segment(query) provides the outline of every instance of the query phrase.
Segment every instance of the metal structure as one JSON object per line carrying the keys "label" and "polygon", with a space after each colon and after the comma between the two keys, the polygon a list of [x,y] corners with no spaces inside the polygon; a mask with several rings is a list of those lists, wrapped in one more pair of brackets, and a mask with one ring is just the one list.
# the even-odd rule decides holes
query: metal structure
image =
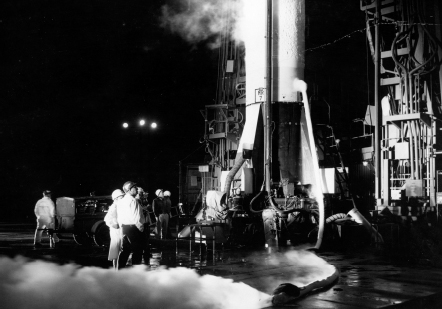
{"label": "metal structure", "polygon": [[236,43],[229,38],[229,28],[231,15],[226,12],[225,21],[225,28],[222,36],[223,40],[219,49],[218,80],[216,100],[215,104],[206,105],[204,110],[200,111],[205,120],[204,141],[206,144],[206,151],[210,156],[210,160],[208,163],[211,167],[210,172],[218,181],[213,184],[218,190],[221,189],[221,172],[230,170],[233,166],[239,141],[245,121],[245,79],[244,46]]}
{"label": "metal structure", "polygon": [[436,206],[436,158],[438,141],[437,136],[441,113],[441,91],[442,87],[441,54],[441,41],[440,6],[437,1],[406,1],[384,0],[367,1],[361,0],[360,8],[366,14],[367,34],[375,67],[375,113],[374,117],[375,133],[374,153],[376,173],[376,195],[378,209],[389,205],[396,214],[408,215],[408,207],[416,199],[420,205]]}
{"label": "metal structure", "polygon": [[[305,83],[295,84],[304,78],[304,46],[305,4],[303,0],[280,0],[245,1],[244,11],[248,29],[254,29],[241,44],[230,37],[232,12],[225,12],[225,31],[219,53],[219,71],[216,101],[201,110],[205,123],[204,140],[208,156],[205,160],[204,180],[201,186],[201,203],[204,209],[207,189],[225,193],[220,202],[225,208],[216,219],[221,221],[238,214],[234,198],[240,196],[250,203],[248,216],[261,216],[266,243],[271,246],[285,243],[291,236],[287,234],[288,226],[297,224],[302,218],[310,218],[313,226],[317,226],[317,248],[321,245],[325,212],[324,193],[335,194],[334,190],[324,192],[324,168],[332,168],[332,178],[342,198],[350,199],[357,212],[346,164],[341,157],[338,140],[329,124],[320,129],[312,124]],[[360,0],[360,8],[366,15],[367,37],[374,65],[374,106],[369,108],[369,124],[375,128],[374,133],[366,135],[364,122],[364,138],[369,137],[372,146],[362,149],[364,161],[374,161],[376,208],[381,210],[388,206],[395,214],[410,215],[409,210],[417,205],[421,211],[437,205],[436,170],[442,170],[437,164],[438,144],[438,125],[442,110],[441,27],[439,1]],[[332,162],[334,166],[319,166],[316,145],[319,139],[320,156],[329,156],[322,161]],[[360,222],[367,222],[367,229],[372,229],[362,214]],[[372,188],[367,186],[367,196],[371,196]],[[315,137],[313,132],[323,136]]]}
{"label": "metal structure", "polygon": [[[235,42],[229,34],[232,23],[232,12],[226,12],[223,39],[219,52],[219,71],[216,104],[207,105],[201,112],[205,121],[205,135],[206,151],[210,156],[209,167],[209,177],[215,180],[212,184],[212,190],[223,191],[226,198],[221,202],[235,215],[239,209],[235,203],[239,191],[244,195],[256,195],[261,188],[267,192],[263,209],[256,211],[262,215],[267,243],[273,246],[279,241],[285,242],[288,237],[283,237],[284,229],[290,222],[288,215],[292,213],[310,212],[311,208],[301,203],[294,188],[297,183],[313,185],[312,190],[322,206],[320,219],[324,219],[322,192],[320,188],[319,171],[315,149],[315,145],[307,100],[306,89],[294,89],[293,83],[294,79],[302,79],[304,74],[304,40],[305,6],[303,0],[283,1],[250,1],[245,3],[247,27],[251,32],[243,43]],[[276,123],[291,124],[279,130],[278,135],[274,134],[275,124],[273,112],[280,118]],[[282,187],[285,197],[290,197],[290,201],[281,202],[277,192]],[[316,208],[311,217],[318,219]],[[295,129],[295,134],[285,134],[284,129],[288,132]],[[295,117],[282,120],[287,114]],[[314,207],[318,202],[305,203]],[[277,164],[272,163],[274,157],[278,158]],[[201,197],[203,202],[206,191],[203,191]],[[221,220],[230,213],[224,212]],[[293,216],[291,222],[298,216]]]}

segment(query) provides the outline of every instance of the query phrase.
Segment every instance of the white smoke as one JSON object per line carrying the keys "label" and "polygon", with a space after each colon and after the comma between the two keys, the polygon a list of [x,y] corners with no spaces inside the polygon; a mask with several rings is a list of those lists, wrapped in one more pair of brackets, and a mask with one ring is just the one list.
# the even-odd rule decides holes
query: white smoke
{"label": "white smoke", "polygon": [[1,257],[0,262],[0,295],[2,308],[31,308],[35,309],[60,308],[66,309],[75,308],[80,308],[84,309],[93,308],[119,309],[124,308],[191,308],[195,309],[212,308],[226,309],[237,308],[258,308],[260,300],[270,297],[243,283],[236,283],[231,280],[209,275],[199,276],[195,271],[185,268],[158,269],[154,271],[149,271],[143,266],[137,266],[116,272],[111,269],[104,269],[93,267],[81,267],[71,264],[62,266],[42,261],[29,261],[22,257],[11,258]]}
{"label": "white smoke", "polygon": [[[269,303],[270,295],[259,291],[244,283],[210,275],[201,276],[191,269],[181,267],[177,268],[159,268],[152,271],[141,265],[117,271],[93,267],[81,267],[75,264],[59,265],[43,261],[31,261],[22,257],[10,258],[0,256],[0,290],[1,308],[66,309],[80,308],[84,309],[101,307],[106,309],[129,308],[136,308],[198,309],[202,308],[229,309],[239,308],[244,309],[262,308]],[[324,279],[332,275],[335,268],[313,253],[303,250],[293,250],[283,254],[277,253],[267,256],[265,264],[279,267],[280,272],[266,275],[264,280],[260,282],[262,291],[270,293],[282,283],[291,283],[299,287]],[[251,261],[256,258],[251,256]]]}
{"label": "white smoke", "polygon": [[173,7],[169,5],[162,6],[161,26],[179,35],[188,42],[192,44],[196,44],[207,40],[210,48],[216,48],[220,46],[221,42],[221,38],[223,34],[229,35],[238,41],[242,41],[242,35],[243,5],[244,1],[257,1],[255,0],[233,0],[229,1],[211,0],[181,0],[179,5]]}
{"label": "white smoke", "polygon": [[268,283],[276,288],[280,283],[290,283],[300,287],[306,286],[311,283],[325,279],[332,275],[336,271],[335,267],[313,253],[309,251],[297,249],[289,251],[281,255],[274,255],[270,257],[269,264],[282,267],[285,265],[295,265],[296,267],[290,267],[290,274],[285,282],[281,282],[280,279],[274,279]]}

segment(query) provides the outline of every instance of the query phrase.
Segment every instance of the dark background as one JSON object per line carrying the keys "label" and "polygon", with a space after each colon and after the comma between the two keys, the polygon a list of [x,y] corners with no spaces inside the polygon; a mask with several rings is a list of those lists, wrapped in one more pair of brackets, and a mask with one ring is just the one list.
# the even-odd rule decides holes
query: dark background
{"label": "dark background", "polygon": [[[189,43],[177,35],[160,26],[161,7],[166,4],[185,9],[186,2],[149,0],[118,1],[55,1],[5,0],[0,6],[2,43],[0,82],[0,141],[2,214],[0,221],[12,219],[34,219],[33,208],[42,191],[48,189],[53,190],[53,198],[61,196],[85,196],[94,191],[96,195],[108,195],[128,180],[137,181],[152,197],[157,188],[170,189],[174,203],[178,202],[178,163],[201,162],[204,157],[204,146],[199,142],[204,133],[204,122],[199,110],[215,101],[218,64],[218,50],[207,48],[207,41]],[[327,102],[330,107],[330,118],[339,134],[362,134],[362,127],[354,128],[351,119],[363,117],[369,99],[372,63],[367,57],[365,37],[365,13],[359,10],[359,1],[310,1],[306,2],[306,63],[305,78],[314,102],[312,111],[317,119],[328,118]],[[136,123],[141,118],[158,122],[158,129],[148,132],[146,126],[141,132]],[[133,126],[123,131],[122,122],[130,122]]]}

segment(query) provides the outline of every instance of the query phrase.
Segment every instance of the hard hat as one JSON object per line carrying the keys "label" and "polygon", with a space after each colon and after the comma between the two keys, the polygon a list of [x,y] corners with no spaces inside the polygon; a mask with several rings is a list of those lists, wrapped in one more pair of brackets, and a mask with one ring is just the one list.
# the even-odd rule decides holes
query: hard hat
{"label": "hard hat", "polygon": [[144,192],[143,188],[139,187],[137,187],[137,192],[140,193],[144,193]]}
{"label": "hard hat", "polygon": [[44,190],[43,192],[43,196],[44,195],[46,196],[51,195],[51,191],[49,190]]}
{"label": "hard hat", "polygon": [[122,190],[118,189],[117,189],[113,191],[112,194],[112,199],[114,200],[119,197],[122,196],[124,196],[124,192]]}
{"label": "hard hat", "polygon": [[161,189],[157,189],[155,192],[156,196],[159,196],[161,192],[162,194],[163,190]]}
{"label": "hard hat", "polygon": [[136,186],[136,183],[135,183],[131,181],[127,181],[125,184],[124,182],[123,189],[125,193],[129,192],[132,187]]}
{"label": "hard hat", "polygon": [[170,191],[164,191],[163,195],[164,193],[164,196],[166,196],[170,197],[171,195]]}

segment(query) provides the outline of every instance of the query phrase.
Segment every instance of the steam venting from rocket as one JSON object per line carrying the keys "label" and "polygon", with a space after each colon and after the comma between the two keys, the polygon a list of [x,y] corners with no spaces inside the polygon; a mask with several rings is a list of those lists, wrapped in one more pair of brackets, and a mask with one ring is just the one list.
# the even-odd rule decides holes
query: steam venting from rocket
{"label": "steam venting from rocket", "polygon": [[[161,26],[176,34],[180,35],[183,39],[192,44],[196,44],[207,41],[210,48],[218,48],[221,43],[221,34],[226,33],[234,39],[238,41],[243,41],[242,38],[245,34],[242,27],[243,13],[242,15],[244,2],[254,0],[236,0],[230,1],[208,0],[203,1],[199,0],[182,0],[174,5],[166,5],[162,6]],[[226,22],[227,15],[229,20]]]}
{"label": "steam venting from rocket", "polygon": [[[246,309],[263,308],[262,304],[269,300],[273,290],[283,282],[289,282],[300,287],[329,276],[335,268],[311,252],[300,250],[296,250],[283,254],[266,256],[266,263],[282,269],[274,276],[266,274],[262,292],[244,283],[210,275],[201,276],[191,269],[185,268],[159,268],[151,271],[140,265],[118,271],[94,267],[83,267],[73,264],[60,265],[43,261],[30,261],[22,257],[10,258],[0,256],[0,295],[3,308],[31,308],[35,309],[58,308],[70,309],[77,308],[164,308],[197,309],[202,308],[232,309],[237,308]],[[287,272],[283,280],[280,276],[281,272]]]}

